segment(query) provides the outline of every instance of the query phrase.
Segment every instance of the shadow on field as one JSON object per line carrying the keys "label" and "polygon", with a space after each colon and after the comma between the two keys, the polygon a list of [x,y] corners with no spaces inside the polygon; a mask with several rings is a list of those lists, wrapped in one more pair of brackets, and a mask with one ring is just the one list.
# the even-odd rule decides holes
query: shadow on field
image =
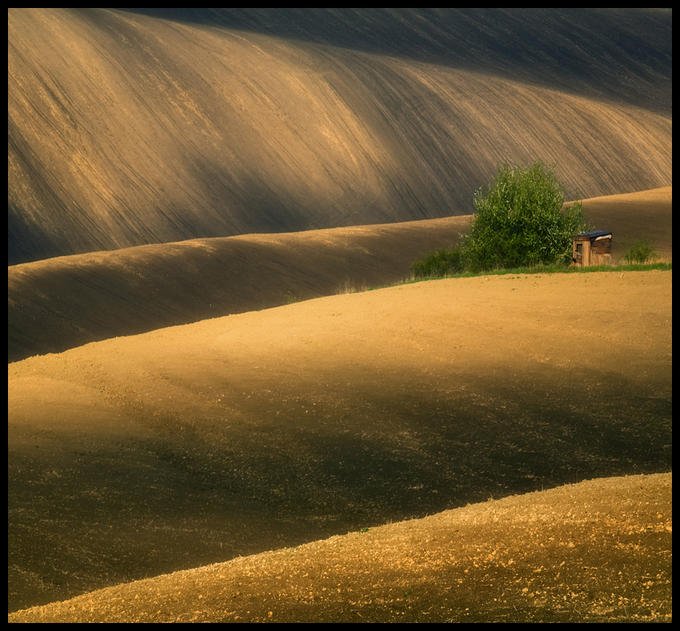
{"label": "shadow on field", "polygon": [[[392,9],[382,8],[340,9],[192,8],[130,8],[124,10],[159,18],[220,28],[240,30],[320,45],[328,45],[380,55],[388,55],[526,80],[587,95],[598,93],[635,105],[668,112],[671,104],[667,97],[660,103],[653,88],[648,95],[623,85],[613,69],[628,56],[634,57],[636,66],[650,75],[657,73],[670,77],[672,18],[670,11],[638,10],[632,15],[624,10],[582,9],[578,12],[558,9],[491,10],[484,8],[444,8]],[[91,19],[101,21],[104,17],[92,12]],[[612,53],[612,42],[616,43],[616,53]],[[572,34],[565,37],[565,27]]]}
{"label": "shadow on field", "polygon": [[671,470],[671,387],[642,386],[614,374],[541,368],[541,372],[479,377],[462,381],[440,376],[429,380],[359,374],[346,386],[339,385],[323,399],[301,395],[260,400],[258,421],[237,423],[216,419],[161,419],[154,439],[124,440],[60,434],[27,435],[9,459],[9,611],[71,596],[103,586],[300,543],[392,521],[421,516],[478,501],[547,488],[595,477]]}

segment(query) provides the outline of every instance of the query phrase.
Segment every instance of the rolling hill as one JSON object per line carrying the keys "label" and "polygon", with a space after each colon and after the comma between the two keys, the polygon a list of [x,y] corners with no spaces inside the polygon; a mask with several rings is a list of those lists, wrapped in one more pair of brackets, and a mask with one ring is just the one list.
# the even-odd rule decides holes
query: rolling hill
{"label": "rolling hill", "polygon": [[271,307],[303,299],[397,282],[408,276],[411,262],[433,249],[454,244],[469,225],[469,216],[291,233],[249,235],[178,242],[67,256],[8,267],[8,358],[13,361],[32,355],[60,351],[89,342],[227,314]]}
{"label": "rolling hill", "polygon": [[31,358],[8,364],[9,611],[66,598],[111,585],[301,543],[484,500],[602,476],[665,472],[671,468],[671,271],[615,272],[447,279],[316,299],[88,344],[62,353]]}
{"label": "rolling hill", "polygon": [[549,8],[538,9],[428,8],[287,9],[274,11],[264,8],[154,8],[129,10],[156,17],[271,35],[280,38],[323,44],[479,71],[619,103],[628,103],[670,115],[671,107],[669,90],[672,27],[669,9],[592,9],[579,11]]}
{"label": "rolling hill", "polygon": [[283,549],[113,587],[59,602],[10,614],[9,622],[567,622],[671,622],[672,613],[672,482],[670,473],[598,479],[548,490],[471,505],[422,518],[349,533],[294,548]]}
{"label": "rolling hill", "polygon": [[[468,228],[471,216],[467,215],[448,218],[293,233],[251,235],[197,240],[62,257],[8,267],[8,360],[15,361],[36,354],[59,352],[84,343],[222,315],[270,307],[302,299],[394,283],[408,277],[410,263],[430,250],[453,245]],[[672,260],[672,187],[667,187],[648,191],[583,200],[586,217],[596,227],[614,231],[612,254],[617,261],[639,237],[648,239],[663,259]]]}
{"label": "rolling hill", "polygon": [[12,8],[8,10],[8,605],[10,622],[293,621],[657,621],[671,622],[672,271],[664,270],[466,277],[400,284],[415,257],[457,241],[470,226],[473,192],[490,181],[500,163],[545,162],[554,168],[569,200],[582,200],[591,227],[612,230],[615,261],[639,238],[649,241],[662,260],[672,261],[672,11],[668,9],[196,9]]}
{"label": "rolling hill", "polygon": [[403,15],[387,10],[198,10],[144,13],[110,9],[14,9],[8,13],[8,202],[9,262],[14,264],[68,254],[198,238],[404,221],[469,213],[472,192],[491,178],[500,161],[525,163],[539,158],[553,165],[571,200],[671,185],[671,10],[413,10]]}

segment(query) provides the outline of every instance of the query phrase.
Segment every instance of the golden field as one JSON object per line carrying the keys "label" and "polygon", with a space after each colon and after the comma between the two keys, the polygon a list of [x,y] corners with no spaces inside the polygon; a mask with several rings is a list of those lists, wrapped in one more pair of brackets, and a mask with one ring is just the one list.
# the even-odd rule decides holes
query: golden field
{"label": "golden field", "polygon": [[38,356],[9,364],[10,594],[15,607],[61,599],[102,586],[312,540],[358,528],[416,516],[471,502],[600,476],[665,471],[671,464],[671,271],[489,276],[423,282],[358,293],[337,295],[84,345],[59,354]]}
{"label": "golden field", "polygon": [[[315,297],[386,285],[408,279],[410,263],[431,250],[454,245],[468,230],[472,215],[461,215],[446,218],[291,233],[244,235],[143,246],[60,257],[8,267],[8,360],[15,361],[38,353],[57,352],[88,342],[201,320],[210,317],[264,308]],[[613,230],[613,262],[623,262],[623,257],[632,244],[644,234],[661,260],[672,261],[672,186],[645,191],[583,200],[586,217],[594,227]]]}
{"label": "golden field", "polygon": [[88,9],[10,8],[8,14],[8,618],[9,622],[668,622],[672,620],[672,270],[658,269],[464,276],[413,282],[409,266],[428,252],[456,244],[472,225],[473,193],[488,184],[500,164],[542,161],[554,168],[568,203],[581,200],[591,228],[613,231],[612,261],[620,262],[636,240],[648,240],[659,260],[672,264],[672,14],[670,9]]}
{"label": "golden field", "polygon": [[357,531],[293,548],[288,548],[109,588],[64,601],[11,614],[10,622],[520,622],[671,621],[671,474],[653,474],[602,479],[476,504],[418,519]]}

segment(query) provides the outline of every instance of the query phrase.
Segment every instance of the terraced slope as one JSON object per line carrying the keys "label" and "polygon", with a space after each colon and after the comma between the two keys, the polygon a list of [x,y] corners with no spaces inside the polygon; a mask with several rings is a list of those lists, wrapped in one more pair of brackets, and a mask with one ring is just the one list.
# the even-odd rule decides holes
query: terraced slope
{"label": "terraced slope", "polygon": [[69,600],[10,614],[9,622],[514,622],[671,622],[672,613],[672,482],[670,473],[600,479],[468,506],[419,519],[367,529],[292,548],[283,549],[104,589]]}
{"label": "terraced slope", "polygon": [[102,587],[309,541],[484,500],[600,476],[669,471],[671,464],[671,271],[448,279],[324,298],[89,344],[60,354],[31,358],[8,365],[9,611],[70,597]]}
{"label": "terraced slope", "polygon": [[[528,12],[444,13],[416,12],[411,19],[386,18],[387,32],[375,31],[369,51],[316,35],[318,21],[345,22],[338,34],[356,28],[355,41],[382,19],[380,11],[357,21],[357,12],[312,12],[290,37],[256,31],[260,24],[279,20],[280,13],[256,13],[256,30],[243,30],[243,20],[196,23],[107,9],[10,9],[8,27],[8,193],[9,263],[18,263],[68,254],[203,237],[391,222],[469,213],[472,191],[489,181],[500,161],[526,163],[540,158],[555,165],[570,199],[671,185],[670,12],[561,12],[554,17]],[[460,59],[402,54],[421,49],[443,50],[460,35],[461,43],[478,36],[481,49],[472,49]],[[381,36],[395,43],[380,47]]]}

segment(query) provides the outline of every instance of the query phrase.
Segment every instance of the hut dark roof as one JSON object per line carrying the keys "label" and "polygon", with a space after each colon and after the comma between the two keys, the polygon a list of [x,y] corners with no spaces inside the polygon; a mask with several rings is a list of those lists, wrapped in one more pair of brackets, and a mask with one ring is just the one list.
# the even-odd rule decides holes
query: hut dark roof
{"label": "hut dark roof", "polygon": [[577,237],[589,238],[591,241],[597,237],[608,236],[612,234],[611,231],[601,230],[593,230],[591,231],[583,232],[578,234]]}

